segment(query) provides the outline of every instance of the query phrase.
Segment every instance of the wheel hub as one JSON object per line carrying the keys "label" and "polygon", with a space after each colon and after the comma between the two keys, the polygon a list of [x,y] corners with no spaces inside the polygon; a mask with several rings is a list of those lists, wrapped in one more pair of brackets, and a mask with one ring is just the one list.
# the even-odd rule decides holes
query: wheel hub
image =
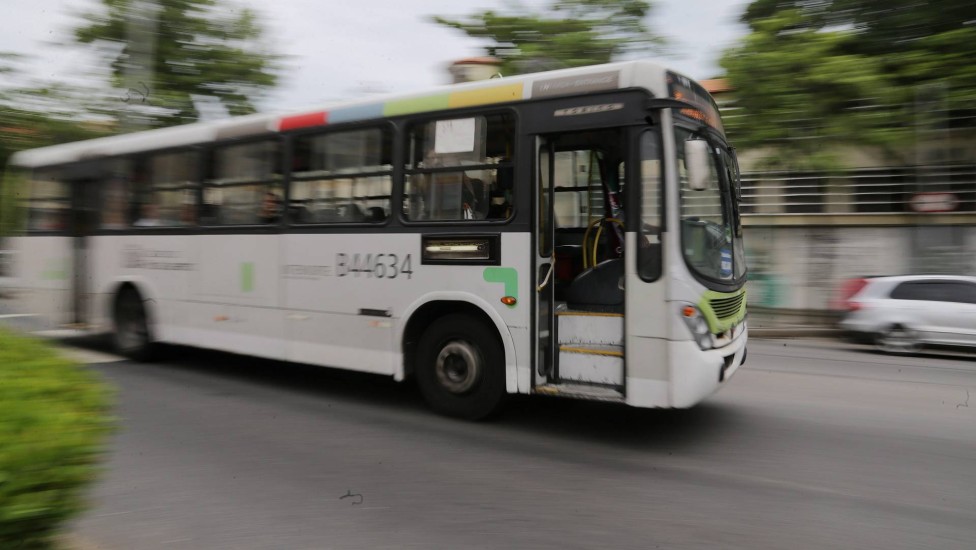
{"label": "wheel hub", "polygon": [[480,377],[483,366],[481,356],[477,349],[469,343],[461,340],[456,340],[447,343],[441,350],[436,359],[435,370],[439,384],[450,392],[458,394],[464,393],[472,389]]}

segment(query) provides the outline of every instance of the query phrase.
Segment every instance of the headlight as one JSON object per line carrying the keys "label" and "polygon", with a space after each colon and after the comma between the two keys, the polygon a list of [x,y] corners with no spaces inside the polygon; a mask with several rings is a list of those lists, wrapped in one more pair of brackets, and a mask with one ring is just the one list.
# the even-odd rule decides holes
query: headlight
{"label": "headlight", "polygon": [[687,327],[689,328],[694,339],[702,350],[707,350],[713,348],[713,340],[707,322],[699,309],[692,305],[683,305],[680,310],[680,314]]}

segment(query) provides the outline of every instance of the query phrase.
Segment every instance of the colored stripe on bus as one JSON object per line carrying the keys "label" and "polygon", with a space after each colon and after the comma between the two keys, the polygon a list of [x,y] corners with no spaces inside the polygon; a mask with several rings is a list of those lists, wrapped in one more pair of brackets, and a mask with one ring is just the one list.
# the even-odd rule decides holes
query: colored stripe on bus
{"label": "colored stripe on bus", "polygon": [[436,94],[438,95],[390,101],[385,104],[383,112],[383,116],[394,116],[446,109],[449,107],[449,93]]}
{"label": "colored stripe on bus", "polygon": [[284,131],[302,128],[327,124],[329,117],[329,113],[324,111],[320,112],[284,117],[279,123],[278,131]]}
{"label": "colored stripe on bus", "polygon": [[517,83],[489,88],[456,92],[450,94],[449,99],[449,107],[456,108],[522,100],[524,87],[522,83]]}
{"label": "colored stripe on bus", "polygon": [[284,131],[323,125],[374,119],[386,116],[393,116],[440,110],[450,108],[458,108],[522,100],[524,93],[524,84],[518,83],[487,88],[392,101],[382,104],[373,104],[338,108],[333,110],[285,117],[279,122],[278,131]]}
{"label": "colored stripe on bus", "polygon": [[328,112],[328,122],[332,124],[381,118],[384,112],[384,105],[380,103],[366,105],[338,108]]}

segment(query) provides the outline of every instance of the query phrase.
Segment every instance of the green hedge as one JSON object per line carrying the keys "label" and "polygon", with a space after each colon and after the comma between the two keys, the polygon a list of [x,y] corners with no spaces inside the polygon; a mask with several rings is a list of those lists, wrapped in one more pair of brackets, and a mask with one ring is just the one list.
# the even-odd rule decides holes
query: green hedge
{"label": "green hedge", "polygon": [[48,549],[63,522],[83,510],[83,490],[95,477],[112,422],[109,412],[112,392],[94,373],[59,355],[43,342],[18,336],[0,329],[0,549]]}

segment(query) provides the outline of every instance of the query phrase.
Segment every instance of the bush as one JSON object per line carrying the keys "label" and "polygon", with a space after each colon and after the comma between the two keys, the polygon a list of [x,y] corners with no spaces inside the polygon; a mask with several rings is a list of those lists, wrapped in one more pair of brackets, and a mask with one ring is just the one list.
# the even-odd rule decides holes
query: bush
{"label": "bush", "polygon": [[49,548],[62,523],[83,509],[82,490],[94,479],[107,435],[112,427],[109,415],[110,392],[94,373],[59,355],[44,343],[0,330],[0,549],[32,549]]}

